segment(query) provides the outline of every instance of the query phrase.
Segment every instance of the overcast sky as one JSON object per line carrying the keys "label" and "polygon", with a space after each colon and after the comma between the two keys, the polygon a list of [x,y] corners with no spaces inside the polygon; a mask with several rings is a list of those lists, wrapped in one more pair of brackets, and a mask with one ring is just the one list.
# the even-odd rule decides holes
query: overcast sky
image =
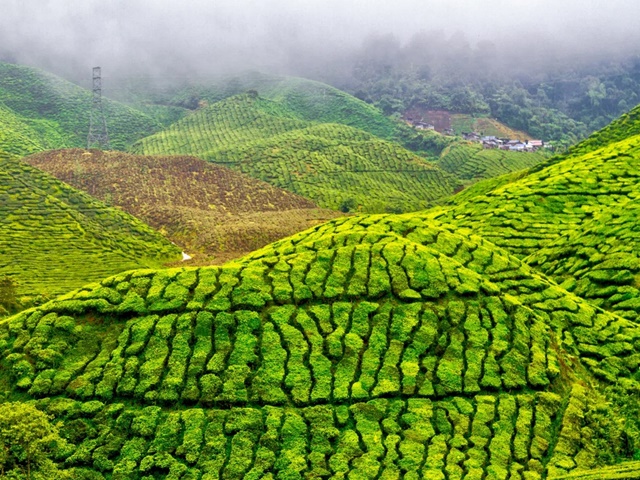
{"label": "overcast sky", "polygon": [[516,42],[526,55],[527,40],[537,45],[540,35],[548,39],[545,43],[554,55],[631,52],[640,53],[640,0],[282,0],[0,0],[0,56],[20,62],[43,67],[70,76],[101,64],[106,75],[127,72],[184,75],[194,72],[221,72],[231,69],[274,69],[294,66],[303,55],[339,56],[347,50],[358,47],[369,34],[394,33],[402,43],[419,31],[442,30],[447,36],[462,31],[472,45],[484,39],[507,46]]}

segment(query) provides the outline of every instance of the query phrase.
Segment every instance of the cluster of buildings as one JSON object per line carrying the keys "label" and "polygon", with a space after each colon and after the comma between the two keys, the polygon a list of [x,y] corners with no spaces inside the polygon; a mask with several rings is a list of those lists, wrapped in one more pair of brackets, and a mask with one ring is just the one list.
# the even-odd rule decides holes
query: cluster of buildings
{"label": "cluster of buildings", "polygon": [[546,144],[541,140],[530,140],[524,141],[511,139],[501,138],[494,136],[482,136],[475,132],[463,134],[464,139],[470,141],[482,144],[484,149],[495,149],[515,151],[523,151],[532,152],[544,148],[551,148],[551,144]]}

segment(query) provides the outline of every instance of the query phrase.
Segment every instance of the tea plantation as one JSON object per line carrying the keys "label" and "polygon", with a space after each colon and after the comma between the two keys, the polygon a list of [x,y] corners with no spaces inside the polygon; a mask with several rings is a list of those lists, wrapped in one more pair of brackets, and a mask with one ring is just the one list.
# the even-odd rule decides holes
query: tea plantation
{"label": "tea plantation", "polygon": [[483,149],[482,144],[459,142],[448,147],[442,152],[436,164],[445,171],[464,181],[475,181],[499,176],[511,172],[529,168],[544,162],[548,155],[543,152],[521,152],[492,149]]}
{"label": "tea plantation", "polygon": [[417,215],[344,218],[276,243],[225,267],[128,272],[66,295],[35,310],[26,311],[2,324],[0,338],[4,348],[0,381],[9,387],[6,398],[29,401],[65,423],[62,430],[70,444],[58,453],[60,465],[95,478],[474,478],[542,478],[595,467],[603,459],[617,458],[624,449],[623,434],[638,432],[635,420],[626,426],[618,421],[635,403],[607,403],[610,390],[617,387],[618,400],[634,394],[640,354],[640,327],[631,322],[594,307],[543,278],[515,258],[478,237],[463,236]]}
{"label": "tea plantation", "polygon": [[[640,479],[640,107],[561,156],[547,159],[508,152],[486,152],[471,144],[447,144],[436,163],[369,133],[385,123],[366,125],[367,111],[360,105],[350,126],[337,93],[303,81],[254,77],[263,90],[232,96],[249,84],[229,84],[217,103],[199,108],[165,130],[136,142],[131,149],[139,153],[198,155],[337,209],[382,212],[427,208],[477,178],[493,177],[468,187],[445,204],[419,213],[359,215],[334,219],[268,245],[222,266],[156,269],[179,258],[179,250],[147,226],[5,153],[0,158],[0,275],[16,281],[19,295],[64,294],[0,321],[0,405],[36,408],[58,440],[47,443],[48,462],[34,462],[34,477],[93,480],[342,479],[517,480]],[[275,215],[264,221],[287,221],[284,211],[311,208],[313,203],[260,182],[248,184],[238,174],[191,157],[135,157],[117,152],[58,151],[30,159],[93,193],[108,191],[104,200],[134,209],[167,232],[176,225],[170,215],[184,215],[173,234],[185,233],[202,209],[238,210],[246,219],[263,211]],[[18,155],[48,145],[42,132],[63,132],[56,108],[47,125],[6,100],[6,86],[0,81],[0,101],[7,104],[0,126],[0,144]],[[14,478],[29,453],[4,431],[0,432],[0,477]],[[34,71],[21,69],[23,81],[8,82],[17,92]],[[166,118],[183,114],[170,101]],[[0,64],[5,80],[17,71]]]}
{"label": "tea plantation", "polygon": [[129,215],[110,207],[38,170],[6,154],[0,154],[0,276],[8,276],[16,283],[18,296],[57,295],[112,274],[133,268],[160,267],[164,262],[180,259],[180,251],[155,231]]}
{"label": "tea plantation", "polygon": [[[251,176],[309,198],[322,207],[336,209],[340,208],[379,212],[387,210],[402,211],[424,209],[437,200],[451,194],[458,183],[457,179],[396,144],[384,141],[361,130],[338,124],[313,124],[299,119],[286,106],[248,94],[244,94],[224,100],[187,117],[166,130],[142,140],[133,146],[133,151],[146,155],[169,154],[186,154],[193,155],[237,169]],[[351,208],[343,208],[347,203],[352,204]]]}

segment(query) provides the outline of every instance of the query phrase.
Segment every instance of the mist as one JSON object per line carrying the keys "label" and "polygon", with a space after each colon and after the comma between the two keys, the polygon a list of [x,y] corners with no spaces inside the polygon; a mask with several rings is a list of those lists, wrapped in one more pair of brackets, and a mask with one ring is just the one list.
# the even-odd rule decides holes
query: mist
{"label": "mist", "polygon": [[473,66],[485,70],[542,71],[572,64],[640,54],[640,2],[632,0],[397,0],[393,2],[377,0],[188,0],[180,2],[163,0],[2,0],[0,15],[0,59],[43,68],[84,85],[88,84],[92,66],[102,65],[105,80],[141,76],[181,79],[235,72],[248,69],[321,78],[343,75],[355,58],[376,62],[396,62],[401,55],[409,63],[417,59],[433,68],[446,68],[448,64]]}

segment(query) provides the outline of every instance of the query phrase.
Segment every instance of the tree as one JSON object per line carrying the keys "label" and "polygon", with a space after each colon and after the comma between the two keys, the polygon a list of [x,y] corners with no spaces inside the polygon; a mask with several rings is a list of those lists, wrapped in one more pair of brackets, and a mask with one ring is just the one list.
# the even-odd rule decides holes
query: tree
{"label": "tree", "polygon": [[346,213],[351,212],[356,209],[357,205],[356,201],[352,198],[347,198],[349,199],[346,199],[340,204],[339,209],[341,212]]}
{"label": "tree", "polygon": [[52,418],[32,405],[20,402],[0,403],[0,477],[4,476],[8,471],[21,472],[30,480],[33,472],[43,469],[55,469],[49,457],[54,452],[65,445],[65,441],[59,436],[59,426],[51,423]]}
{"label": "tree", "polygon": [[6,275],[0,278],[0,312],[5,309],[9,314],[17,310],[19,305],[17,298],[16,291],[16,287],[14,282],[12,278]]}

